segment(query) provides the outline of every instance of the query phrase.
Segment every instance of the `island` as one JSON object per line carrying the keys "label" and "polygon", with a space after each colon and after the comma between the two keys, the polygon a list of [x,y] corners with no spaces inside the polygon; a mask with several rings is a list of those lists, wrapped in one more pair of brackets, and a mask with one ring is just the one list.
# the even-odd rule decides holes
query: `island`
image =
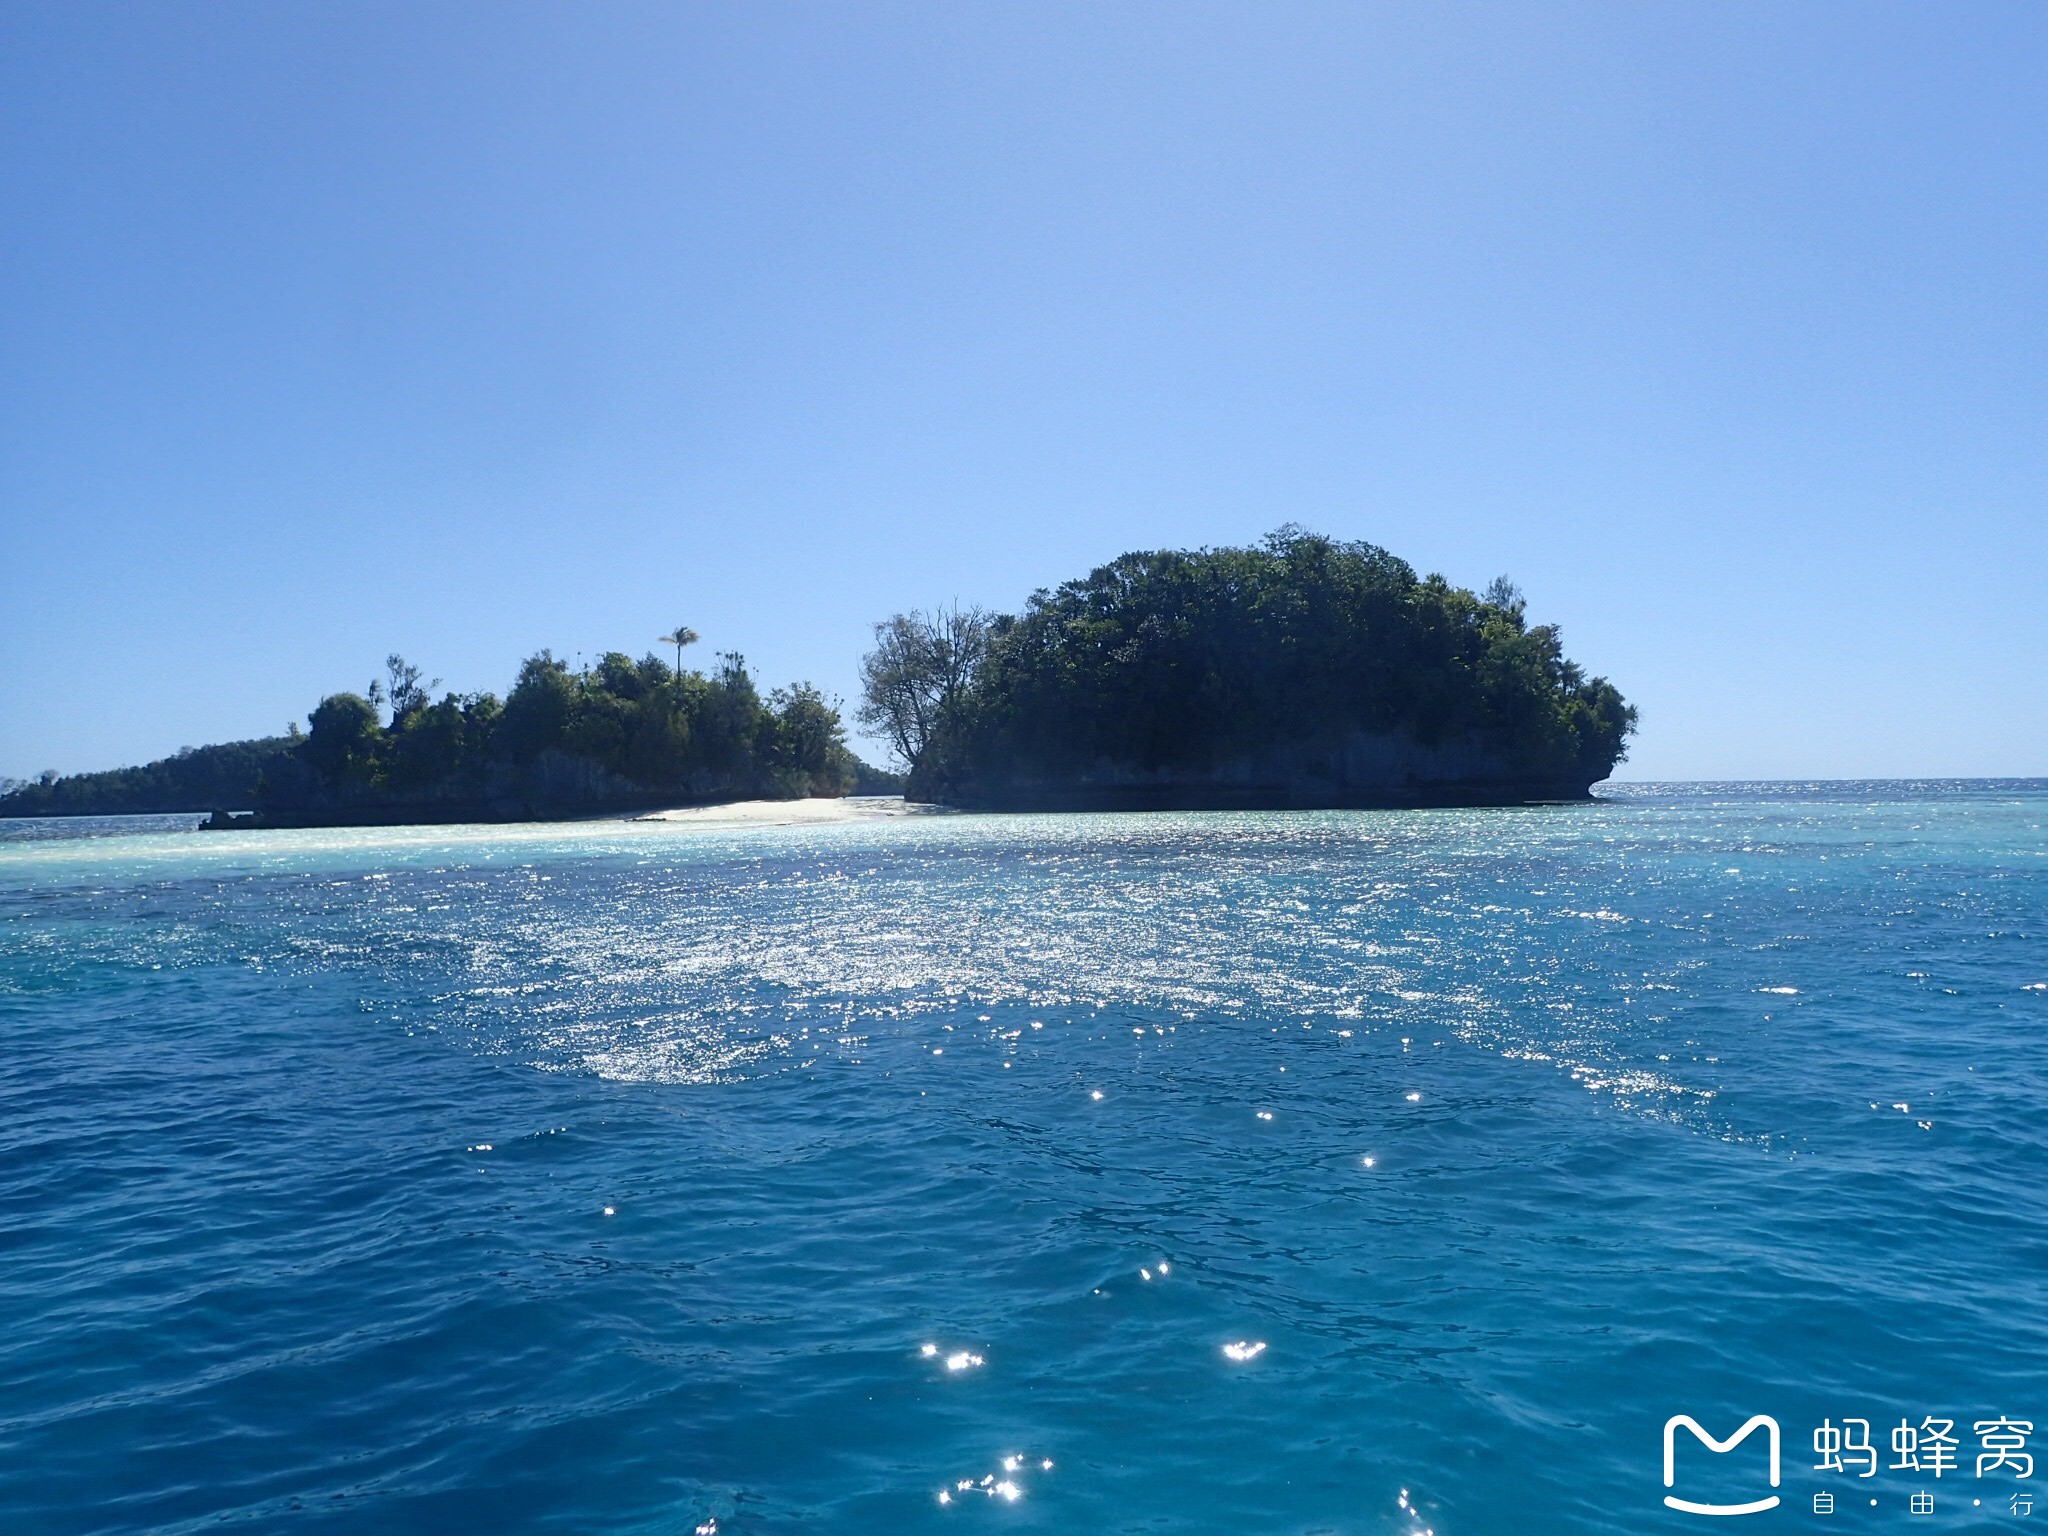
{"label": "island", "polygon": [[898,615],[876,626],[876,648],[863,660],[861,722],[887,739],[908,768],[908,796],[972,810],[1071,810],[1346,808],[1513,804],[1584,799],[1623,757],[1638,715],[1614,687],[1565,658],[1556,626],[1528,624],[1521,592],[1504,577],[1479,594],[1427,575],[1371,543],[1337,541],[1289,524],[1255,547],[1133,552],[1031,600],[1019,616],[972,609]]}
{"label": "island", "polygon": [[0,794],[0,815],[35,816],[211,811],[209,828],[256,828],[541,820],[761,799],[781,800],[899,792],[902,780],[864,764],[847,745],[838,710],[818,689],[805,682],[762,695],[739,653],[722,653],[710,674],[683,668],[681,652],[697,635],[681,626],[663,639],[676,647],[676,662],[611,652],[576,670],[545,649],[527,658],[503,701],[491,692],[434,697],[419,668],[395,653],[365,691],[330,694],[284,736],[196,748],[142,767],[68,776],[48,775]]}
{"label": "island", "polygon": [[961,809],[1037,811],[1421,807],[1580,800],[1622,760],[1638,714],[1611,684],[1565,658],[1556,626],[1528,623],[1522,593],[1503,576],[1477,594],[1361,541],[1338,541],[1288,524],[1254,547],[1132,552],[1029,601],[1019,616],[972,608],[898,614],[876,626],[876,646],[861,662],[860,722],[888,743],[904,774],[871,768],[850,749],[836,703],[806,682],[762,694],[736,651],[707,673],[683,667],[683,650],[699,637],[684,625],[661,637],[676,658],[611,652],[575,669],[545,649],[525,659],[507,695],[443,693],[397,653],[364,692],[331,693],[285,735],[193,749],[142,767],[5,785],[0,816],[213,811],[208,827],[291,827],[557,819],[735,802],[885,794]]}

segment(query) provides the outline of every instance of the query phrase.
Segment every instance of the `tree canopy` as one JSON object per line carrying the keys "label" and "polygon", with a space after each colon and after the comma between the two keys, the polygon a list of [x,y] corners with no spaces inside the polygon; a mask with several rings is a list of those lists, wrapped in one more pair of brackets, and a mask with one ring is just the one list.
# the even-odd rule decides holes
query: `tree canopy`
{"label": "tree canopy", "polygon": [[24,817],[202,812],[217,807],[247,807],[255,804],[258,785],[272,768],[284,761],[303,744],[304,737],[295,730],[293,734],[183,749],[170,757],[139,766],[63,776],[52,771],[25,785],[0,782],[0,815]]}
{"label": "tree canopy", "polygon": [[[275,824],[531,817],[660,803],[876,792],[899,786],[863,765],[847,747],[837,705],[807,682],[761,694],[740,655],[726,652],[710,674],[678,670],[658,656],[609,652],[577,669],[544,649],[522,661],[508,695],[445,693],[435,701],[420,669],[395,652],[367,691],[329,694],[311,710],[304,734],[198,749],[150,766],[16,786],[0,797],[0,814],[28,815],[256,808],[264,821]],[[662,640],[679,648],[696,637],[680,625]]]}
{"label": "tree canopy", "polygon": [[1556,626],[1527,624],[1521,593],[1503,577],[1477,596],[1365,542],[1340,542],[1289,525],[1255,547],[1131,553],[1029,601],[1021,616],[975,616],[985,638],[961,676],[936,615],[901,615],[882,625],[866,668],[863,718],[886,730],[912,769],[912,793],[967,802],[1002,798],[1005,782],[1055,783],[1108,774],[1201,778],[1286,745],[1332,744],[1366,733],[1448,758],[1454,749],[1485,765],[1474,773],[1536,792],[1597,781],[1619,761],[1637,716],[1612,685],[1565,658]]}
{"label": "tree canopy", "polygon": [[[314,709],[296,775],[274,774],[262,805],[267,812],[423,808],[445,803],[519,805],[531,813],[657,800],[754,796],[781,798],[845,794],[861,776],[834,704],[808,683],[777,690],[764,701],[740,655],[727,653],[713,674],[676,670],[658,656],[609,652],[579,670],[544,649],[523,660],[507,696],[447,694],[434,703],[418,685],[419,670],[395,655],[388,661],[390,717],[384,720],[372,699],[349,693],[328,696]],[[688,632],[680,626],[663,640],[677,645]]]}

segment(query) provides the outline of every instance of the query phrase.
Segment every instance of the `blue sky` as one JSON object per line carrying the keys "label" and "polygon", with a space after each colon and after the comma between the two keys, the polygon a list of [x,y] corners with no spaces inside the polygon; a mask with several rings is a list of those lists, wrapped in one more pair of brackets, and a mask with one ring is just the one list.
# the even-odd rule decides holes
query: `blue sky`
{"label": "blue sky", "polygon": [[1579,658],[1643,708],[1630,778],[2048,774],[2048,10],[2037,4],[778,4],[12,4],[0,34],[0,773],[90,769],[282,727],[400,650],[457,689],[502,689],[526,652],[644,651],[680,618],[774,683],[804,677],[850,699],[870,623],[898,609],[957,599],[1001,608],[1130,548],[1245,542],[1286,521],[1375,542],[1470,586],[1507,571]]}

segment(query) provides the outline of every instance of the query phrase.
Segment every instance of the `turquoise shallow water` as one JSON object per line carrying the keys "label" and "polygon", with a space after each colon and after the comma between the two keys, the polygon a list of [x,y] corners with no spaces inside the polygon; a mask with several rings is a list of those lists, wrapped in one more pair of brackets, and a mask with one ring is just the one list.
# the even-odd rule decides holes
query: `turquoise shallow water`
{"label": "turquoise shallow water", "polygon": [[[1624,786],[1593,806],[1461,812],[922,818],[754,831],[644,824],[259,834],[135,833],[0,843],[0,1531],[510,1532],[1605,1532],[1745,1528],[1664,1508],[1660,1430],[1681,1411],[1723,1436],[1755,1412],[1784,1426],[1783,1505],[1748,1526],[2015,1530],[2011,1465],[1976,1476],[1976,1421],[2048,1415],[2048,782],[1952,785]],[[1890,1467],[1892,1426],[1954,1420],[1963,1463],[1940,1478]],[[1874,1477],[1814,1469],[1814,1427],[1869,1418],[1883,1454]],[[1688,1491],[1746,1498],[1760,1467],[1735,1452],[1686,1467]]]}

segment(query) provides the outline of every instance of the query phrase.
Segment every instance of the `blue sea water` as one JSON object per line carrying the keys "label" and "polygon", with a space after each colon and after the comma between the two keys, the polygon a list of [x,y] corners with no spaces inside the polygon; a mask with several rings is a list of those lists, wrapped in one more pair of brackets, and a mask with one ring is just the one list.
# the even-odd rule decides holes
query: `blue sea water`
{"label": "blue sea water", "polygon": [[[1728,1527],[1665,1507],[1661,1432],[1681,1412],[1723,1437],[1760,1412],[1783,1426],[1783,1486],[1764,1490],[1759,1436],[1721,1457],[1687,1436],[1679,1493],[1783,1499],[1756,1527],[2015,1530],[2016,1461],[1978,1471],[1981,1423],[2007,1416],[2048,1441],[2048,781],[1942,784],[1611,786],[1596,804],[1481,811],[917,817],[796,828],[648,824],[203,834],[164,825],[11,828],[0,869],[0,1532],[651,1532],[1635,1532]],[[1815,1428],[1870,1421],[1877,1469],[1816,1469]],[[1953,1426],[1955,1466],[1893,1468],[1899,1422]]]}

